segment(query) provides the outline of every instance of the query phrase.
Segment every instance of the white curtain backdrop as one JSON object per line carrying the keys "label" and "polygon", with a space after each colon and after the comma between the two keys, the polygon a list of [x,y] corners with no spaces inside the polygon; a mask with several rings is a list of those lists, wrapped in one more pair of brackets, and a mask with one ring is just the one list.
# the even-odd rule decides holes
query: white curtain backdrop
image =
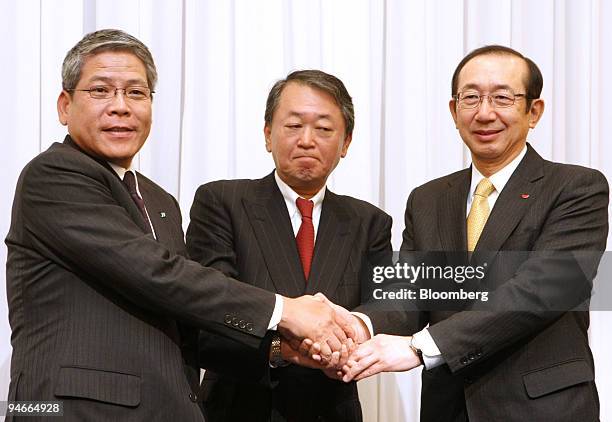
{"label": "white curtain backdrop", "polygon": [[[1,149],[0,234],[3,238],[8,231],[14,187],[22,166],[53,142],[62,140],[66,130],[58,123],[55,102],[61,86],[60,67],[66,51],[86,33],[102,28],[120,28],[138,37],[152,49],[160,76],[154,103],[154,122],[151,136],[139,156],[137,166],[179,199],[186,227],[194,191],[201,183],[224,178],[258,178],[268,173],[274,165],[264,148],[263,117],[266,95],[272,84],[293,69],[318,68],[341,77],[353,97],[356,111],[356,127],[351,148],[328,182],[334,191],[367,200],[386,210],[394,218],[393,245],[399,249],[405,201],[411,189],[426,181],[469,165],[469,157],[454,127],[448,109],[451,75],[457,63],[469,51],[484,44],[499,43],[513,47],[535,60],[544,74],[545,115],[529,140],[546,159],[598,168],[612,181],[612,142],[604,140],[606,126],[612,121],[612,26],[612,2],[604,0],[133,0],[0,0],[0,97]],[[388,374],[360,383],[366,421],[400,422],[418,420],[419,374]],[[596,377],[602,402],[602,420],[612,420],[612,341],[605,328],[612,323],[612,313],[593,312],[590,336],[596,360]],[[6,397],[10,364],[10,331],[5,300],[0,300],[0,400]],[[3,242],[0,248],[0,266],[5,267],[6,248]],[[0,278],[4,298],[4,273]]]}

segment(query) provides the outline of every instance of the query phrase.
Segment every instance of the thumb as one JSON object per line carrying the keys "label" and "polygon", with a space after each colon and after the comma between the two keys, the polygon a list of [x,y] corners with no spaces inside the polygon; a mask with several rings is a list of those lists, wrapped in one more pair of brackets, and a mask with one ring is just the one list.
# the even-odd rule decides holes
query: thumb
{"label": "thumb", "polygon": [[330,303],[329,299],[323,294],[324,293],[319,292],[314,295],[314,296],[320,300],[325,303]]}

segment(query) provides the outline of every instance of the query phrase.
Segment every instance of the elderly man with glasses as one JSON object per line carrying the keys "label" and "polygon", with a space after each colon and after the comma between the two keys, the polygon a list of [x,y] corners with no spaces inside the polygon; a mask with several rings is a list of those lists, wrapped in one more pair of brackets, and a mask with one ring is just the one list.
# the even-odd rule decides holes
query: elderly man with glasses
{"label": "elderly man with glasses", "polygon": [[[590,285],[606,242],[608,230],[608,183],[600,171],[578,166],[555,163],[543,159],[527,141],[528,131],[536,126],[544,110],[544,103],[540,96],[543,82],[541,73],[535,63],[518,52],[504,46],[486,46],[473,51],[460,62],[453,75],[450,112],[461,137],[471,153],[471,167],[429,182],[413,190],[407,201],[402,248],[403,255],[435,251],[456,256],[460,251],[466,264],[485,264],[486,277],[471,287],[492,291],[488,302],[466,303],[464,308],[451,310],[429,305],[421,311],[406,312],[403,328],[417,331],[412,337],[377,335],[354,351],[345,368],[345,380],[360,379],[382,371],[408,370],[423,365],[421,421],[469,421],[474,422],[507,421],[599,421],[599,401],[594,379],[594,362],[588,343],[589,312],[571,310],[590,295]],[[372,316],[374,332],[397,331],[398,325],[391,327]]]}
{"label": "elderly man with glasses", "polygon": [[[148,137],[152,121],[152,95],[158,74],[148,48],[135,38],[119,30],[101,30],[87,35],[68,52],[62,67],[62,89],[57,102],[58,117],[70,135],[33,159],[23,170],[16,189],[10,230],[7,237],[7,291],[13,350],[8,401],[53,401],[65,421],[203,421],[198,395],[197,327],[256,348],[269,346],[265,339],[268,329],[277,329],[286,337],[298,339],[315,336],[337,353],[349,343],[330,306],[309,295],[291,299],[238,282],[188,259],[177,200],[153,182],[131,168],[133,159]],[[34,417],[35,403],[20,413]],[[262,372],[270,368],[265,362]]]}

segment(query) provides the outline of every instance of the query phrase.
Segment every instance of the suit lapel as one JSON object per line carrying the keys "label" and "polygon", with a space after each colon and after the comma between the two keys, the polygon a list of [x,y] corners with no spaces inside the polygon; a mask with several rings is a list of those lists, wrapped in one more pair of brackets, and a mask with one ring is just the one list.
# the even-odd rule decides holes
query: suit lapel
{"label": "suit lapel", "polygon": [[360,223],[359,219],[349,213],[349,210],[342,206],[340,198],[327,189],[322,206],[322,211],[318,228],[310,277],[307,284],[306,293],[311,294],[321,292],[329,297],[334,293],[344,274],[356,234]]}
{"label": "suit lapel", "polygon": [[442,250],[452,252],[465,251],[467,243],[466,226],[466,207],[471,175],[471,169],[465,169],[457,174],[457,176],[449,182],[447,191],[441,196],[438,206],[438,224]]}
{"label": "suit lapel", "polygon": [[541,184],[537,183],[543,176],[542,164],[543,160],[528,144],[528,152],[511,177],[498,198],[476,246],[475,251],[485,251],[496,252],[500,250],[504,243],[524,216],[530,205],[538,198]]}
{"label": "suit lapel", "polygon": [[[171,244],[170,241],[173,240],[173,236],[167,223],[169,214],[172,210],[164,209],[163,205],[158,199],[157,195],[154,194],[142,176],[138,173],[138,185],[151,223],[155,231],[155,236],[158,241],[164,244]],[[145,225],[146,223],[143,218],[140,218]]]}
{"label": "suit lapel", "polygon": [[260,181],[259,186],[255,189],[253,197],[242,199],[244,208],[254,232],[267,268],[277,292],[282,295],[290,297],[296,297],[304,294],[306,283],[298,253],[294,235],[286,205],[272,173]]}
{"label": "suit lapel", "polygon": [[[88,154],[84,151],[71,139],[70,135],[66,135],[63,143],[86,155],[108,170],[118,181],[121,185],[127,196],[128,200],[123,201],[127,211],[140,228],[145,232],[149,232],[150,230],[146,228],[146,223],[143,218],[138,207],[131,198],[127,189],[120,178],[112,167],[106,161]],[[143,198],[143,199],[147,208],[147,199]]]}

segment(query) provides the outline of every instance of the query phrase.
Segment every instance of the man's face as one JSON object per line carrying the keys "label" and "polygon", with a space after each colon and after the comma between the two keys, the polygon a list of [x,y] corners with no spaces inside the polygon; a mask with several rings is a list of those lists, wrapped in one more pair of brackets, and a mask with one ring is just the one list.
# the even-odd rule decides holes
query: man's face
{"label": "man's face", "polygon": [[[150,131],[152,119],[151,99],[139,100],[128,99],[121,90],[114,97],[107,99],[91,99],[89,92],[75,91],[71,94],[62,90],[57,103],[59,119],[61,123],[68,126],[68,131],[74,141],[87,153],[126,168],[130,167],[132,159],[143,145]],[[123,52],[103,52],[88,58],[83,65],[80,79],[75,89],[89,89],[94,86],[103,85],[120,88],[131,86],[148,87],[145,67],[141,60],[131,53]]]}
{"label": "man's face", "polygon": [[339,162],[340,158],[346,155],[351,139],[351,135],[345,135],[345,123],[340,109],[332,96],[320,90],[299,83],[289,82],[282,91],[278,106],[274,113],[271,126],[265,125],[264,130],[267,151],[272,153],[279,177],[299,194],[308,197],[313,195],[324,186],[327,178]]}
{"label": "man's face", "polygon": [[[527,112],[526,97],[516,97],[514,105],[506,108],[493,107],[487,96],[476,109],[457,108],[454,98],[449,104],[450,110],[461,137],[471,152],[473,162],[479,170],[492,174],[502,168],[516,157],[524,147],[529,129],[535,127],[543,112],[544,104],[542,100],[535,99]],[[528,68],[527,63],[519,57],[506,54],[485,54],[474,58],[467,62],[458,75],[458,92],[475,91],[481,94],[489,94],[502,90],[510,90],[517,94],[526,94],[525,80],[527,80]]]}

